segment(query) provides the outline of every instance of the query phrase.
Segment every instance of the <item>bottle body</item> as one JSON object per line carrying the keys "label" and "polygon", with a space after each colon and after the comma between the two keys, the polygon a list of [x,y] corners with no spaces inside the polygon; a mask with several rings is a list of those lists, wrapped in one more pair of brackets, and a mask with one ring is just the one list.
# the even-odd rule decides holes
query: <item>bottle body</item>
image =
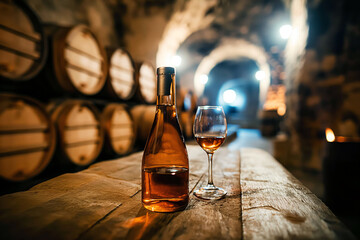
{"label": "bottle body", "polygon": [[156,113],[153,125],[144,150],[142,165],[142,198],[143,206],[149,210],[159,212],[172,212],[185,209],[189,200],[188,184],[189,174],[189,169],[188,156],[183,136],[182,135],[177,116],[175,103],[174,88],[170,95],[162,95],[158,92]]}

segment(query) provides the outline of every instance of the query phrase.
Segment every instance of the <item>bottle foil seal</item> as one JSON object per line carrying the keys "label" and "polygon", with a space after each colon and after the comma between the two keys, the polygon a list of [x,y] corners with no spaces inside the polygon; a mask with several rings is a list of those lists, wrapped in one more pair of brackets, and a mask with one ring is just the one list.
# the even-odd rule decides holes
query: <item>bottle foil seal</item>
{"label": "bottle foil seal", "polygon": [[173,82],[173,81],[175,78],[175,68],[171,67],[161,67],[157,68],[157,95],[171,95],[171,91],[172,85],[173,84],[175,84],[175,80],[174,83]]}

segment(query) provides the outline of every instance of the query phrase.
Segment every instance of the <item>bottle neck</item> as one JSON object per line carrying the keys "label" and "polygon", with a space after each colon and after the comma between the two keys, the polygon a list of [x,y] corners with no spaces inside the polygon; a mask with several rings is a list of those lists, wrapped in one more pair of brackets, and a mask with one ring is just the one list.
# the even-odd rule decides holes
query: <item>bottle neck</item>
{"label": "bottle neck", "polygon": [[157,76],[157,103],[156,103],[159,107],[159,105],[174,106],[175,104],[175,74],[163,74]]}
{"label": "bottle neck", "polygon": [[175,105],[175,98],[174,94],[170,94],[172,95],[159,95],[157,96],[157,100],[156,105],[162,105],[171,106]]}

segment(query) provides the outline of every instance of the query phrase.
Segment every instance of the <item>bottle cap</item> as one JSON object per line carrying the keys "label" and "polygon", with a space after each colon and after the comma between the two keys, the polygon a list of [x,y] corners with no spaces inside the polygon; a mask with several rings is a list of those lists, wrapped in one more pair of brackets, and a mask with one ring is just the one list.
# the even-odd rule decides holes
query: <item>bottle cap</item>
{"label": "bottle cap", "polygon": [[171,88],[173,87],[175,87],[171,85],[176,83],[174,82],[173,84],[173,78],[175,81],[175,68],[171,67],[161,67],[157,68],[157,95],[171,95]]}
{"label": "bottle cap", "polygon": [[158,67],[157,70],[157,75],[173,74],[175,74],[175,68],[171,67]]}

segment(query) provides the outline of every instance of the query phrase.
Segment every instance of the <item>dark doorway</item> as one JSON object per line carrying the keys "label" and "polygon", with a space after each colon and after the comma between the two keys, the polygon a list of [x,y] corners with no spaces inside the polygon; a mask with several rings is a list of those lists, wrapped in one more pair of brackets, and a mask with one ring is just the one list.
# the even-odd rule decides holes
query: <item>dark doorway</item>
{"label": "dark doorway", "polygon": [[259,69],[254,60],[244,58],[237,60],[230,60],[224,61],[218,64],[210,71],[209,78],[204,90],[204,95],[208,100],[208,105],[222,105],[226,113],[228,122],[231,124],[235,124],[245,128],[258,128],[258,119],[257,115],[259,107],[259,81],[255,79],[255,74]]}

